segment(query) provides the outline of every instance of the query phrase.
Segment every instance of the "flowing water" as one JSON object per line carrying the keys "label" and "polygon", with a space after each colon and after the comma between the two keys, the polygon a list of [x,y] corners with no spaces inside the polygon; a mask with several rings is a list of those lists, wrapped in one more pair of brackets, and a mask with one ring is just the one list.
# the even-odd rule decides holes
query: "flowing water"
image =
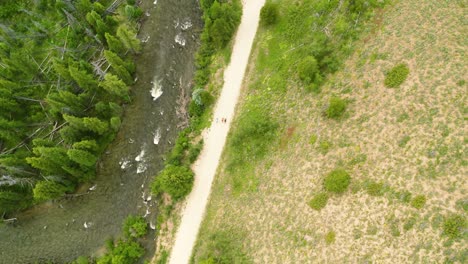
{"label": "flowing water", "polygon": [[[49,260],[59,263],[65,263],[83,255],[87,256],[100,254],[107,238],[118,237],[121,233],[121,225],[128,214],[144,215],[150,223],[155,223],[156,213],[155,199],[150,197],[149,186],[152,178],[162,167],[164,154],[171,148],[178,131],[177,125],[182,121],[177,112],[180,106],[178,99],[183,91],[188,94],[194,70],[194,55],[198,45],[199,34],[201,30],[201,11],[196,0],[143,0],[141,6],[144,12],[142,25],[139,36],[143,42],[143,51],[136,59],[138,81],[132,88],[133,100],[126,108],[121,128],[115,140],[109,147],[99,163],[97,177],[92,184],[85,186],[73,197],[37,206],[16,216],[19,220],[14,224],[0,226],[0,263],[10,264],[19,263],[32,263]],[[150,257],[155,247],[153,231],[143,243],[147,249],[146,257]]]}

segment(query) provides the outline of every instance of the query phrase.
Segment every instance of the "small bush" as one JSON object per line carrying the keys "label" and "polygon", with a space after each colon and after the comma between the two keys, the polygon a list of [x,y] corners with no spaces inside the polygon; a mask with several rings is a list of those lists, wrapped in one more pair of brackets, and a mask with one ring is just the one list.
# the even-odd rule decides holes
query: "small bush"
{"label": "small bush", "polygon": [[457,207],[464,210],[466,212],[468,212],[468,200],[466,199],[461,199],[457,201],[456,204]]}
{"label": "small bush", "polygon": [[324,186],[327,191],[337,193],[339,194],[345,192],[350,183],[351,179],[350,175],[344,170],[342,169],[336,169],[328,174],[325,178],[324,181]]}
{"label": "small bush", "polygon": [[398,146],[402,148],[406,146],[406,145],[409,141],[411,139],[410,136],[406,135],[398,142]]}
{"label": "small bush", "polygon": [[325,207],[328,201],[329,196],[328,195],[328,194],[323,192],[315,195],[308,203],[311,208],[318,211]]}
{"label": "small bush", "polygon": [[407,231],[411,229],[413,227],[417,220],[415,217],[411,217],[407,219],[403,226],[404,230]]}
{"label": "small bush", "polygon": [[319,145],[319,149],[320,153],[324,154],[328,153],[328,152],[331,147],[332,146],[330,142],[325,140],[321,140],[323,141],[320,141]]}
{"label": "small bush", "polygon": [[178,200],[186,196],[191,191],[193,184],[194,178],[194,174],[189,167],[181,166],[167,165],[164,169],[156,178],[152,185],[152,191],[156,196],[164,192],[168,193],[174,200]]}
{"label": "small bush", "polygon": [[347,104],[346,101],[340,98],[336,97],[331,97],[333,98],[330,98],[329,104],[325,112],[325,115],[329,118],[337,119],[338,118],[342,116],[346,109]]}
{"label": "small bush", "polygon": [[444,220],[443,227],[443,234],[447,236],[452,239],[456,239],[462,237],[466,231],[468,224],[465,217],[455,214],[450,216],[449,216]]}
{"label": "small bush", "polygon": [[262,8],[260,12],[260,15],[261,23],[268,26],[268,25],[272,25],[276,23],[279,16],[279,14],[278,5],[275,3],[267,2]]}
{"label": "small bush", "polygon": [[90,263],[87,257],[83,256],[78,257],[75,261],[74,261],[69,264],[88,264]]}
{"label": "small bush", "polygon": [[406,79],[409,73],[409,69],[407,65],[405,64],[399,64],[393,68],[387,73],[386,74],[384,83],[386,87],[391,88],[395,88],[400,86]]}
{"label": "small bush", "polygon": [[141,237],[147,234],[147,224],[144,218],[140,216],[128,216],[124,223],[123,227],[124,233],[127,237]]}
{"label": "small bush", "polygon": [[411,201],[411,206],[415,208],[420,209],[425,206],[426,201],[426,197],[423,195],[416,195]]}
{"label": "small bush", "polygon": [[370,181],[365,183],[365,189],[368,194],[372,196],[381,196],[384,194],[383,187],[384,187],[383,183],[379,182]]}
{"label": "small bush", "polygon": [[141,245],[134,241],[130,240],[129,241],[119,240],[115,246],[112,243],[110,249],[109,247],[110,252],[109,252],[97,260],[96,264],[126,263],[137,263],[138,259],[144,254],[144,249]]}
{"label": "small bush", "polygon": [[298,64],[298,68],[297,68],[300,79],[307,83],[308,84],[312,83],[315,79],[317,74],[319,73],[319,69],[317,60],[312,56],[307,56]]}
{"label": "small bush", "polygon": [[195,145],[190,145],[188,153],[188,157],[190,164],[191,164],[196,161],[203,147],[203,139],[202,139]]}
{"label": "small bush", "polygon": [[329,245],[335,242],[336,234],[334,231],[329,231],[325,236],[325,241],[327,245]]}
{"label": "small bush", "polygon": [[319,94],[321,91],[321,86],[319,81],[317,81],[318,78],[322,78],[318,76],[320,75],[316,75],[315,78],[315,82],[311,83],[305,87],[307,92],[311,92],[315,94]]}
{"label": "small bush", "polygon": [[412,194],[408,191],[401,191],[396,193],[396,198],[402,202],[405,203],[409,203],[411,200]]}
{"label": "small bush", "polygon": [[312,134],[309,139],[309,143],[312,145],[316,143],[317,139],[317,135],[316,134]]}

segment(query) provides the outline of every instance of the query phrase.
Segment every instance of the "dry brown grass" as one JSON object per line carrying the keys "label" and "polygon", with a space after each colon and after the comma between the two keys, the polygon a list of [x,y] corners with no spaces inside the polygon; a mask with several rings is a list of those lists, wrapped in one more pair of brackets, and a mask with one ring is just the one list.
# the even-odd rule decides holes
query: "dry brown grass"
{"label": "dry brown grass", "polygon": [[[275,115],[282,123],[283,131],[276,150],[258,164],[254,170],[259,182],[258,191],[235,195],[231,193],[230,181],[222,165],[215,181],[207,215],[202,228],[199,246],[203,246],[203,241],[210,233],[227,226],[245,232],[244,247],[255,263],[362,263],[369,261],[376,263],[442,263],[448,255],[447,251],[460,252],[467,249],[464,239],[444,247],[445,238],[441,234],[440,217],[452,212],[467,214],[455,205],[458,200],[467,199],[466,138],[466,84],[460,86],[456,83],[466,78],[466,9],[461,8],[461,1],[417,0],[404,0],[388,8],[378,20],[379,28],[357,44],[358,49],[346,62],[343,70],[331,77],[319,95],[306,94],[301,87],[289,86],[286,95],[273,96]],[[320,211],[312,210],[307,204],[314,194],[322,190],[322,177],[336,167],[345,167],[352,176],[354,189],[340,196],[333,195],[325,208]],[[407,190],[414,195],[423,194],[427,197],[426,205],[418,210],[386,194],[380,197],[369,196],[358,184],[367,179],[382,182],[392,190]],[[321,114],[321,109],[331,95],[338,95],[350,101],[347,117],[339,121],[325,119]],[[407,63],[410,70],[409,78],[397,89],[384,88],[384,72],[401,62]],[[318,146],[321,139],[333,143],[328,153],[322,155]],[[323,238],[332,229],[336,234],[336,241],[328,246]],[[402,226],[412,216],[417,217],[414,227],[407,231]],[[249,67],[247,85],[255,81],[255,67]],[[359,154],[367,155],[366,161],[355,164],[349,162]],[[268,35],[261,31],[257,41],[264,42]],[[405,146],[398,146],[404,136],[411,138]],[[312,145],[308,142],[313,134],[317,135],[318,141]],[[242,100],[253,93],[245,90]],[[263,46],[257,43],[253,55]],[[401,233],[395,237],[396,229]]]}

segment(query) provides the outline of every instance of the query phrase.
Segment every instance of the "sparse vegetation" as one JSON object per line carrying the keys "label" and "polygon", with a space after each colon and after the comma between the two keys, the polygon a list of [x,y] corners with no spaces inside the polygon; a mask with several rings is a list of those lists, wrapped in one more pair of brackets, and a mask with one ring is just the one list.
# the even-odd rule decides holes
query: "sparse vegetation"
{"label": "sparse vegetation", "polygon": [[351,179],[350,175],[344,170],[342,169],[337,169],[331,172],[325,177],[323,182],[325,190],[335,193],[340,194],[346,191],[350,183]]}
{"label": "sparse vegetation", "polygon": [[[448,210],[464,215],[461,202],[455,206],[455,199],[462,199],[467,187],[460,185],[464,178],[463,169],[464,137],[462,133],[465,91],[455,83],[464,78],[463,61],[457,54],[463,54],[459,20],[463,13],[453,1],[400,1],[375,13],[370,27],[347,17],[338,7],[338,2],[350,12],[373,1],[295,1],[279,0],[281,18],[271,27],[260,27],[247,76],[246,85],[238,110],[240,115],[247,111],[253,102],[265,109],[279,125],[279,132],[295,125],[296,132],[286,148],[268,148],[264,158],[243,163],[249,167],[247,177],[255,177],[258,191],[233,195],[232,174],[221,164],[215,183],[211,200],[200,236],[200,247],[206,244],[213,228],[220,225],[241,226],[247,229],[243,246],[254,262],[291,261],[304,264],[312,259],[317,262],[391,262],[398,258],[417,263],[430,261],[443,263],[445,259],[456,259],[463,251],[464,241],[456,240],[452,243],[440,244],[444,218],[437,224],[435,213],[446,215]],[[313,56],[317,61],[319,74],[322,78],[319,96],[305,91],[306,80],[300,79],[298,65],[308,56]],[[342,168],[353,176],[350,184],[339,197],[325,190],[323,179],[333,168]],[[399,89],[386,89],[382,72],[393,67],[397,60],[406,62],[411,72]],[[326,119],[328,100],[333,96],[343,99],[349,104],[337,122]],[[322,189],[332,198],[322,210],[310,209],[311,189],[318,192]],[[349,30],[356,26],[367,31],[358,42],[347,41],[341,54],[334,45],[353,33],[341,30],[342,25]],[[413,197],[423,193],[428,198],[422,209],[417,210],[411,205]],[[323,238],[331,228],[339,233],[335,244],[327,246]],[[342,68],[340,64],[345,54],[353,54]],[[229,149],[222,158],[229,164]],[[328,20],[329,10],[334,10],[333,20]],[[373,184],[366,186],[365,179],[372,179]],[[392,252],[391,256],[380,253],[388,250]],[[330,45],[325,53],[321,45]],[[265,239],[278,244],[265,243]]]}
{"label": "sparse vegetation", "polygon": [[215,263],[232,263],[245,264],[252,263],[251,261],[245,253],[243,253],[241,240],[240,235],[232,232],[222,231],[218,231],[210,236],[210,239],[206,246],[202,252],[198,252],[200,255],[200,260],[198,263],[210,264]]}
{"label": "sparse vegetation", "polygon": [[385,79],[384,83],[386,87],[391,88],[396,88],[400,86],[406,79],[409,73],[409,69],[407,65],[408,64],[399,64],[394,67],[385,75]]}
{"label": "sparse vegetation", "polygon": [[366,192],[370,195],[373,196],[381,196],[384,194],[383,189],[384,186],[382,182],[368,181],[364,183]]}
{"label": "sparse vegetation", "polygon": [[325,207],[328,201],[329,197],[327,193],[321,192],[322,193],[317,193],[308,203],[311,208],[315,210],[320,210]]}

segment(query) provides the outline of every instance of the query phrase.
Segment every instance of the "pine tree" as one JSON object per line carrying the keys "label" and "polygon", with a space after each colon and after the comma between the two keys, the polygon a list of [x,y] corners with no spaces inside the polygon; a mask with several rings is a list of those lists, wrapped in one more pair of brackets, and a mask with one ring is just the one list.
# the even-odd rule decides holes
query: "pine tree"
{"label": "pine tree", "polygon": [[85,150],[77,149],[72,149],[68,150],[67,154],[70,159],[78,164],[87,168],[93,167],[97,161],[97,157],[89,152]]}
{"label": "pine tree", "polygon": [[115,95],[127,101],[129,101],[129,96],[128,94],[129,90],[126,84],[116,76],[112,74],[109,73],[105,75],[105,77],[104,81],[100,83],[101,88],[102,87],[111,94]]}
{"label": "pine tree", "polygon": [[105,33],[105,38],[108,46],[111,51],[118,54],[121,54],[125,52],[124,46],[120,40],[109,33]]}
{"label": "pine tree", "polygon": [[68,165],[70,162],[66,154],[66,150],[62,147],[36,147],[32,150],[37,157],[29,157],[25,159],[29,164],[35,168],[40,169],[44,174],[49,175],[63,175],[65,171],[64,171],[62,167]]}
{"label": "pine tree", "polygon": [[87,117],[81,118],[65,114],[63,116],[65,120],[69,123],[70,126],[77,130],[86,131],[91,131],[97,133],[98,135],[102,135],[108,132],[109,127],[108,123],[105,122],[95,117]]}
{"label": "pine tree", "polygon": [[44,180],[46,181],[41,181],[37,183],[33,190],[34,198],[35,200],[40,201],[44,201],[58,198],[62,196],[68,191],[71,189],[57,182],[49,180]]}
{"label": "pine tree", "polygon": [[118,27],[117,32],[117,36],[126,48],[133,51],[134,52],[139,53],[137,52],[141,51],[140,41],[136,36],[136,32],[131,29],[128,25],[124,24],[123,24]]}
{"label": "pine tree", "polygon": [[95,140],[82,140],[82,141],[74,143],[73,146],[74,149],[84,150],[88,151],[92,153],[96,153],[98,150],[98,146]]}
{"label": "pine tree", "polygon": [[17,144],[18,144],[21,139],[20,137],[22,133],[18,133],[19,128],[22,126],[21,122],[15,121],[10,121],[0,117],[0,146],[3,145],[3,147],[12,147]]}
{"label": "pine tree", "polygon": [[111,66],[113,70],[117,75],[120,78],[127,84],[131,84],[133,81],[131,76],[129,72],[124,66],[126,65],[124,61],[118,56],[114,53],[110,51],[107,50],[103,52],[106,59]]}
{"label": "pine tree", "polygon": [[62,90],[58,93],[50,93],[46,100],[49,105],[49,111],[53,116],[57,118],[57,119],[61,117],[60,113],[74,114],[77,115],[82,112],[85,108],[82,102],[80,97],[70,92]]}
{"label": "pine tree", "polygon": [[73,66],[69,66],[69,71],[71,76],[81,88],[87,90],[85,91],[90,91],[95,90],[97,86],[97,82],[92,74],[90,74],[83,70],[79,70],[77,67]]}
{"label": "pine tree", "polygon": [[31,199],[28,194],[27,192],[23,192],[4,190],[0,190],[0,214],[4,215],[4,214],[16,211],[17,210],[22,209],[29,205]]}

